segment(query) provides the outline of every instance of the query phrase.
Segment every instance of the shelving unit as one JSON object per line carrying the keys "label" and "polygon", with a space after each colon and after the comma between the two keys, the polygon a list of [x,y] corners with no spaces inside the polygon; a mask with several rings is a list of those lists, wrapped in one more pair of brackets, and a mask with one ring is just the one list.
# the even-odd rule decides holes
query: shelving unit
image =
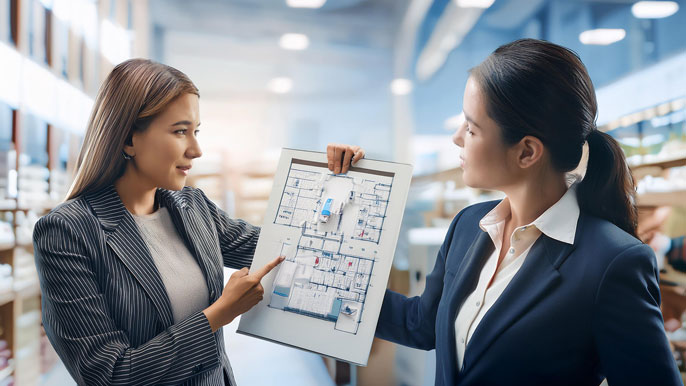
{"label": "shelving unit", "polygon": [[113,62],[125,59],[108,50],[114,41],[119,48],[125,43],[129,51],[127,56],[147,56],[147,0],[74,0],[60,1],[22,0],[0,0],[0,85],[0,107],[10,107],[11,116],[0,115],[0,158],[0,181],[7,180],[6,184],[0,184],[0,219],[11,225],[14,241],[0,243],[0,263],[12,266],[13,285],[0,285],[0,340],[6,340],[13,357],[10,366],[0,370],[0,383],[12,377],[16,386],[40,384],[42,375],[50,370],[58,358],[41,330],[41,291],[35,268],[31,240],[33,221],[48,212],[64,198],[72,176],[93,99],[101,82],[113,67]]}
{"label": "shelving unit", "polygon": [[0,293],[0,307],[4,306],[4,305],[13,301],[15,301],[14,300],[16,296],[14,292],[12,291],[5,291],[7,292]]}
{"label": "shelving unit", "polygon": [[686,206],[686,190],[674,190],[676,191],[662,192],[656,192],[646,193],[638,195],[637,200],[638,206],[647,206],[651,207],[656,206]]}
{"label": "shelving unit", "polygon": [[[637,205],[643,207],[668,206],[682,206],[686,207],[686,189],[677,189],[669,191],[663,191],[647,192],[637,195]],[[667,169],[678,167],[686,166],[686,157],[679,156],[655,162],[644,163],[631,166],[631,170],[636,180],[644,177],[647,175],[658,175],[662,173]]]}
{"label": "shelving unit", "polygon": [[658,168],[665,169],[669,168],[682,166],[686,166],[686,156],[679,156],[675,157],[669,158],[663,160],[652,162],[642,163],[629,166],[633,170],[637,170],[643,168]]}
{"label": "shelving unit", "polygon": [[454,181],[460,185],[459,187],[463,187],[465,186],[462,180],[462,176],[463,170],[459,167],[450,169],[444,170],[433,173],[422,175],[413,176],[412,179],[411,184],[414,185],[425,183]]}

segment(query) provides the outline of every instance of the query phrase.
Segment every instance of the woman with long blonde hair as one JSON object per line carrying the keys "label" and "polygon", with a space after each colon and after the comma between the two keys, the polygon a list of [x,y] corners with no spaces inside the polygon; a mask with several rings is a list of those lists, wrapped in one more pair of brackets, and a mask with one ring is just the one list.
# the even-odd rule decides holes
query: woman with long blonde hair
{"label": "woman with long blonde hair", "polygon": [[[234,385],[235,380],[225,349],[221,328],[262,300],[263,290],[259,280],[282,261],[278,257],[257,271],[249,272],[260,228],[229,217],[198,189],[184,186],[194,159],[202,155],[197,136],[199,131],[198,89],[183,73],[169,66],[143,59],[133,59],[117,65],[104,82],[97,96],[78,161],[76,176],[66,201],[38,221],[34,233],[34,246],[42,294],[43,323],[49,339],[77,383],[81,385],[137,384]],[[364,153],[358,146],[328,145],[329,165],[337,172],[346,172],[349,164],[363,157]],[[238,269],[223,288],[223,266]]]}

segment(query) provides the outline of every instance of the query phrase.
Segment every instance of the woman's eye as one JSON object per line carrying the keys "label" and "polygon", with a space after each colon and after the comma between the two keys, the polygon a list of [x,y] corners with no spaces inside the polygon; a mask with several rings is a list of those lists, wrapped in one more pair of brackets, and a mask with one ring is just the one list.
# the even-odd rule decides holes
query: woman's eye
{"label": "woman's eye", "polygon": [[473,135],[473,133],[469,127],[466,128],[466,133],[470,135]]}
{"label": "woman's eye", "polygon": [[186,134],[187,130],[185,129],[179,129],[181,130],[177,130],[173,133],[178,134]]}
{"label": "woman's eye", "polygon": [[195,133],[195,137],[196,136],[199,134],[200,130],[195,130],[194,135]]}

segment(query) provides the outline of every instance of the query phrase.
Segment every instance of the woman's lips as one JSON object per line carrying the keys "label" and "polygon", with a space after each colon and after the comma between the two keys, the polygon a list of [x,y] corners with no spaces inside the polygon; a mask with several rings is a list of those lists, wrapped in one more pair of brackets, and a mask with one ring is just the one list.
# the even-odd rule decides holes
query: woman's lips
{"label": "woman's lips", "polygon": [[187,176],[191,168],[191,166],[180,166],[176,168],[185,176]]}

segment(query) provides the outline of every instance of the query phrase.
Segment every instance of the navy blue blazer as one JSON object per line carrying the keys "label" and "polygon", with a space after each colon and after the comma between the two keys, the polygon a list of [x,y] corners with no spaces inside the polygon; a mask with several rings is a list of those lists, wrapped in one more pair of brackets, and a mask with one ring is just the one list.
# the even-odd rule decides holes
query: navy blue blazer
{"label": "navy blue blazer", "polygon": [[[112,185],[102,190],[65,202],[40,219],[34,230],[35,257],[41,286],[43,322],[46,334],[70,373],[79,385],[148,385],[161,384],[208,385],[235,384],[230,364],[225,352],[222,330],[213,333],[206,317],[199,311],[180,322],[174,323],[170,302],[161,277],[133,218],[124,206]],[[176,229],[197,261],[205,277],[211,304],[221,295],[223,288],[223,266],[239,269],[250,266],[260,230],[239,220],[231,219],[208,199],[200,190],[187,187],[180,191],[157,190],[159,204],[168,209]]]}
{"label": "navy blue blazer", "polygon": [[533,245],[522,267],[500,297],[480,322],[466,348],[462,369],[458,369],[454,325],[457,313],[465,298],[475,289],[481,269],[494,247],[489,235],[480,229],[479,222],[498,202],[489,202],[467,207],[453,220],[422,295],[410,298],[391,291],[386,292],[376,332],[377,337],[415,348],[436,351],[436,385],[597,385],[606,377],[610,385],[682,385],[680,377],[663,329],[656,262],[651,249],[609,222],[581,212],[573,246],[542,235]]}

